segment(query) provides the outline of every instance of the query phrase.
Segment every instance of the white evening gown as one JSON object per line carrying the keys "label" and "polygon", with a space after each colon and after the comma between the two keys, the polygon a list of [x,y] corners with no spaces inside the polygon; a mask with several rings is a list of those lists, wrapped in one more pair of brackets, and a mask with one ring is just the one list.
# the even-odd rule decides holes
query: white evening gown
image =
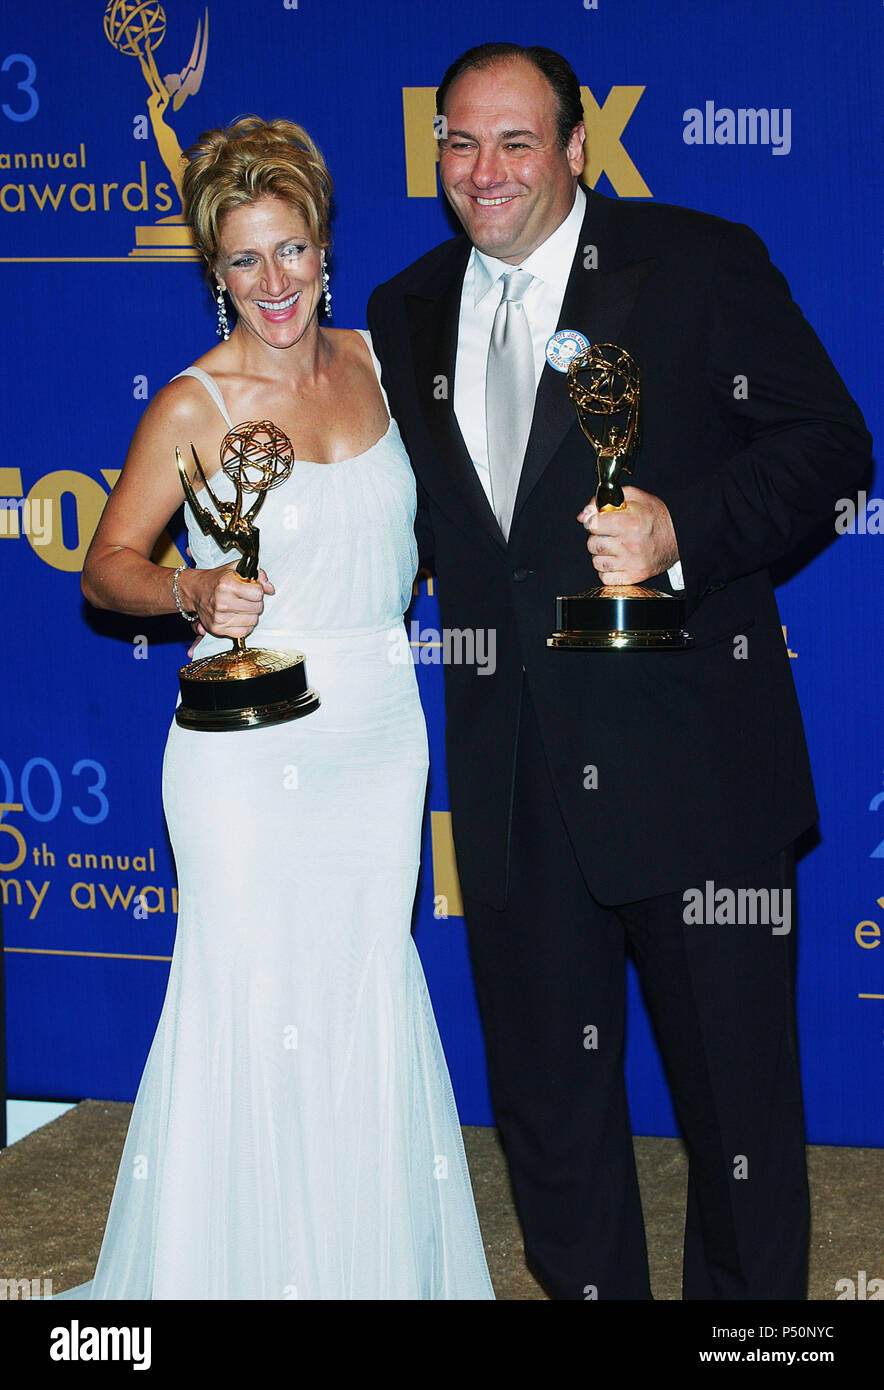
{"label": "white evening gown", "polygon": [[[98,1299],[492,1299],[456,1108],[421,965],[410,932],[428,762],[426,731],[402,621],[416,568],[414,478],[395,424],[382,439],[357,457],[328,465],[297,461],[289,480],[267,494],[259,515],[260,561],[276,587],[249,644],[304,651],[309,682],[322,696],[319,710],[294,722],[233,732],[188,731],[172,723],[165,752],[162,792],[181,893],[177,932],[164,1006],[136,1098],[95,1276],[65,1296]],[[201,532],[187,509],[189,543],[196,566],[213,567],[231,559]],[[198,655],[229,649],[229,641],[207,637]],[[222,500],[235,494],[220,472],[211,483]],[[197,372],[225,413],[216,384]]]}

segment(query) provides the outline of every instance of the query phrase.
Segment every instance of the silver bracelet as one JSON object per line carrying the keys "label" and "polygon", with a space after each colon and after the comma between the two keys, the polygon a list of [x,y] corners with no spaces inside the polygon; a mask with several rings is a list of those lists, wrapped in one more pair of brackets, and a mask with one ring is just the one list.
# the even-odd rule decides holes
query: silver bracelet
{"label": "silver bracelet", "polygon": [[179,575],[185,569],[189,567],[182,565],[174,571],[172,583],[172,591],[176,606],[180,614],[190,623],[197,621],[198,617],[197,611],[190,612],[184,609],[181,603],[178,586]]}

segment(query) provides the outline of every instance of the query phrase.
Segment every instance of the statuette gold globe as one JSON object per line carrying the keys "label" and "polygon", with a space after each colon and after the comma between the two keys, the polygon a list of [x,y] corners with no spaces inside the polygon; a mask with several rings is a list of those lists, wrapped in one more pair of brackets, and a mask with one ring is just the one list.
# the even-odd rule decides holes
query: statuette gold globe
{"label": "statuette gold globe", "polygon": [[242,423],[232,428],[224,438],[220,450],[221,469],[233,483],[239,483],[246,492],[263,493],[277,486],[289,477],[293,462],[293,451],[290,439],[270,420],[261,420]]}
{"label": "statuette gold globe", "polygon": [[104,32],[111,45],[120,52],[128,55],[142,57],[145,51],[153,51],[159,47],[165,35],[166,27],[166,16],[162,6],[155,0],[110,0],[106,8],[103,19]]}

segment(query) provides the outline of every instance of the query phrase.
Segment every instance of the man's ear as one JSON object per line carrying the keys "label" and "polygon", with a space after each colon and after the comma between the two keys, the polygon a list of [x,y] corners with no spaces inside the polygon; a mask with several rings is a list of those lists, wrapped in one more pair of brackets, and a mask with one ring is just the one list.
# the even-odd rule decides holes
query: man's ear
{"label": "man's ear", "polygon": [[582,173],[585,161],[585,129],[584,122],[579,122],[572,131],[566,149],[570,169],[572,173],[578,176]]}

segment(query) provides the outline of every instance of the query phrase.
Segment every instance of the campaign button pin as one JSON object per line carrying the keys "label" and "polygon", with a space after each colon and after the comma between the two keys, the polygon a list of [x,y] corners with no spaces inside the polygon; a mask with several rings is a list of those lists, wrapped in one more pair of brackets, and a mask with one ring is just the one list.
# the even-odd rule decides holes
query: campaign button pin
{"label": "campaign button pin", "polygon": [[576,330],[563,329],[558,331],[551,336],[546,345],[545,353],[547,362],[556,370],[563,373],[567,372],[572,358],[589,347],[589,342],[583,334]]}

